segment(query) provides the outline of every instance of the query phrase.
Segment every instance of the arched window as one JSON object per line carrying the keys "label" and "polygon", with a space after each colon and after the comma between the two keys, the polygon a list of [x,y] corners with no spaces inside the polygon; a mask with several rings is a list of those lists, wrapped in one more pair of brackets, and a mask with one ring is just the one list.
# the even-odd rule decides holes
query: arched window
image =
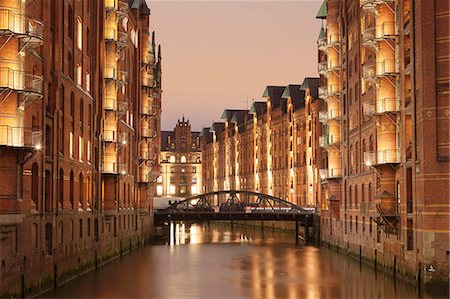
{"label": "arched window", "polygon": [[38,209],[39,185],[39,174],[37,162],[32,165],[32,173],[31,192],[31,198],[36,207],[36,209]]}
{"label": "arched window", "polygon": [[84,181],[83,174],[84,173],[80,172],[79,177],[79,198],[78,207],[79,209],[83,209],[84,207]]}
{"label": "arched window", "polygon": [[47,212],[51,212],[52,210],[52,175],[50,171],[51,170],[46,170],[45,173],[45,211]]}
{"label": "arched window", "polygon": [[349,203],[350,207],[352,206],[353,202],[353,189],[351,185],[349,188],[350,201]]}
{"label": "arched window", "polygon": [[74,206],[74,175],[73,170],[71,170],[70,175],[70,201],[71,207],[73,210]]}
{"label": "arched window", "polygon": [[181,156],[181,160],[180,158],[181,163],[186,163],[187,161],[186,156]]}
{"label": "arched window", "polygon": [[96,218],[94,222],[94,233],[95,241],[98,242],[99,238],[99,232],[98,223],[98,219]]}
{"label": "arched window", "polygon": [[59,174],[59,181],[58,179],[59,185],[58,191],[59,193],[58,201],[59,207],[57,208],[62,209],[63,209],[64,199],[64,173],[62,168],[61,167]]}
{"label": "arched window", "polygon": [[365,186],[366,185],[362,184],[361,189],[361,202],[365,202],[364,203],[366,202],[365,191]]}
{"label": "arched window", "polygon": [[173,155],[171,155],[169,161],[171,163],[175,163],[175,156]]}
{"label": "arched window", "polygon": [[369,183],[368,188],[368,200],[369,202],[373,202],[373,194],[372,187],[371,183]]}
{"label": "arched window", "polygon": [[369,152],[373,152],[374,150],[373,138],[374,137],[370,136],[369,141]]}

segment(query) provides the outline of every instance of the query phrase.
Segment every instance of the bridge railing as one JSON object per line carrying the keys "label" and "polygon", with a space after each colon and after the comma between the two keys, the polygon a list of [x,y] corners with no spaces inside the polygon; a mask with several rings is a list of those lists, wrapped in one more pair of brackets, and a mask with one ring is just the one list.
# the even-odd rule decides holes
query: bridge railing
{"label": "bridge railing", "polygon": [[268,212],[285,213],[305,213],[309,214],[314,212],[296,205],[287,201],[274,196],[251,191],[237,190],[224,190],[197,195],[178,202],[174,203],[164,210],[168,212],[213,212],[217,213],[224,212],[264,213]]}

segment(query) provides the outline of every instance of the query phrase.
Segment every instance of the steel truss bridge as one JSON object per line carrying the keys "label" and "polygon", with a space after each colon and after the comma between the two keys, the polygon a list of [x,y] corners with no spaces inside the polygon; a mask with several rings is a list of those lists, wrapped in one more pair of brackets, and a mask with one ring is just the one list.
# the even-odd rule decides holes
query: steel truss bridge
{"label": "steel truss bridge", "polygon": [[311,227],[314,213],[314,209],[304,208],[279,198],[269,195],[250,191],[238,190],[224,190],[197,195],[172,204],[168,208],[154,210],[155,225],[160,225],[172,221],[208,221],[212,220],[261,221],[295,221],[297,230],[298,230],[298,223],[305,227]]}

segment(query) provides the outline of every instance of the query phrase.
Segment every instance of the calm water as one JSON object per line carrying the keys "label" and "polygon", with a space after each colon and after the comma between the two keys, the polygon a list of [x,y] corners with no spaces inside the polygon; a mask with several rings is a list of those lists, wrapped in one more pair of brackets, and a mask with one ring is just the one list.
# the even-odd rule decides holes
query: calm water
{"label": "calm water", "polygon": [[[176,225],[176,238],[169,240],[169,244],[149,246],[106,265],[100,269],[87,274],[45,295],[45,297],[64,298],[233,298],[419,298],[415,286],[399,280],[395,281],[389,276],[357,261],[327,249],[295,244],[293,235],[266,231],[262,234],[259,229],[218,226],[184,225]],[[422,294],[422,298],[430,298],[428,294]]]}

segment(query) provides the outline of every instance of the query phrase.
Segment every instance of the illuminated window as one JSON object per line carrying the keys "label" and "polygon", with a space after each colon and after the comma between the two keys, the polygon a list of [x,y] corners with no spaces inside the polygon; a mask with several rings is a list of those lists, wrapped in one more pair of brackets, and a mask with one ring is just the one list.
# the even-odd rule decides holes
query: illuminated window
{"label": "illuminated window", "polygon": [[159,185],[157,187],[157,195],[162,195],[163,191],[163,186]]}
{"label": "illuminated window", "polygon": [[82,69],[80,64],[77,64],[77,84],[81,86],[82,84]]}
{"label": "illuminated window", "polygon": [[163,181],[162,175],[161,177],[160,175],[157,179],[158,184],[159,183],[162,183]]}
{"label": "illuminated window", "polygon": [[170,156],[169,162],[171,163],[175,163],[175,156],[171,155],[173,156]]}
{"label": "illuminated window", "polygon": [[87,159],[90,163],[91,159],[91,149],[90,142],[88,139],[87,144]]}
{"label": "illuminated window", "polygon": [[187,161],[186,157],[184,156],[182,156],[181,159],[181,163],[186,163]]}
{"label": "illuminated window", "polygon": [[78,49],[82,50],[83,30],[82,32],[82,19],[79,17],[78,16],[77,23],[77,45]]}
{"label": "illuminated window", "polygon": [[71,158],[73,158],[73,132],[70,132],[69,135],[69,153]]}
{"label": "illuminated window", "polygon": [[90,92],[90,74],[88,71],[86,74],[85,84],[86,86],[86,88],[85,88],[87,92]]}
{"label": "illuminated window", "polygon": [[174,185],[170,185],[169,187],[169,191],[170,195],[175,195],[176,191],[175,193],[175,186]]}
{"label": "illuminated window", "polygon": [[83,159],[83,140],[81,136],[79,138],[79,161],[82,161]]}
{"label": "illuminated window", "polygon": [[197,186],[196,185],[192,185],[191,188],[191,194],[197,194]]}

